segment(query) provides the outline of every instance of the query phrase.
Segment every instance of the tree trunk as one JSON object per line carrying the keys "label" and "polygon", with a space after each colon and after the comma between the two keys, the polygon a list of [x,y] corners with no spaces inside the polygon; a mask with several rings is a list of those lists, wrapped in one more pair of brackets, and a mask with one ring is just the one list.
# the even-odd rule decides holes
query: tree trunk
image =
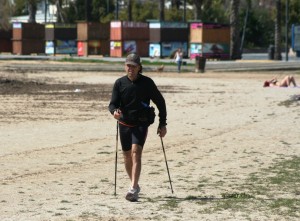
{"label": "tree trunk", "polygon": [[128,21],[132,21],[132,0],[128,0],[128,11],[127,9],[128,15]]}
{"label": "tree trunk", "polygon": [[4,0],[3,3],[3,4],[0,9],[0,30],[2,29],[7,30],[11,29],[10,28],[11,8],[10,1],[8,0]]}
{"label": "tree trunk", "polygon": [[159,8],[160,16],[160,21],[164,21],[165,19],[164,8],[165,10],[165,0],[160,0]]}
{"label": "tree trunk", "polygon": [[194,0],[195,9],[194,12],[194,19],[197,20],[201,20],[202,10],[203,0]]}
{"label": "tree trunk", "polygon": [[240,38],[239,19],[239,6],[240,0],[231,0],[230,5],[230,28],[231,26],[230,35],[230,56],[232,60],[241,59],[240,42]]}
{"label": "tree trunk", "polygon": [[62,6],[62,1],[60,0],[56,0],[56,1],[55,5],[56,3],[57,13],[56,11],[57,17],[57,22],[60,23],[65,23],[65,19],[63,13],[62,7],[61,4]]}
{"label": "tree trunk", "polygon": [[28,1],[28,10],[29,14],[28,23],[36,23],[36,15],[37,7],[36,2],[35,0],[32,0]]}
{"label": "tree trunk", "polygon": [[180,0],[171,0],[171,7],[173,8],[177,8],[175,9],[179,10],[181,2]]}
{"label": "tree trunk", "polygon": [[276,11],[275,28],[275,47],[274,60],[282,60],[281,51],[281,19],[282,15],[281,10],[282,6],[281,4],[281,0],[276,0]]}

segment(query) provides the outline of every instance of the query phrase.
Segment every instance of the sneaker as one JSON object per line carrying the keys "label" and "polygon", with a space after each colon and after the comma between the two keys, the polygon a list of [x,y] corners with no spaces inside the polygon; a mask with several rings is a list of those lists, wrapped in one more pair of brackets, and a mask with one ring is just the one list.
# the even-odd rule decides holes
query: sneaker
{"label": "sneaker", "polygon": [[141,188],[133,189],[135,188],[130,188],[127,194],[126,193],[126,198],[125,196],[126,200],[127,200],[131,202],[137,202],[138,200],[138,196],[140,189]]}
{"label": "sneaker", "polygon": [[139,184],[137,187],[137,193],[140,193],[140,189],[141,191]]}

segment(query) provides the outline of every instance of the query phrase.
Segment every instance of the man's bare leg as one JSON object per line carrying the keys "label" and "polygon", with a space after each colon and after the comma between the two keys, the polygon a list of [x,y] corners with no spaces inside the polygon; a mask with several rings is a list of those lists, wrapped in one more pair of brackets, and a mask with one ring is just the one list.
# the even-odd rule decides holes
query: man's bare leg
{"label": "man's bare leg", "polygon": [[123,151],[124,162],[126,171],[130,179],[131,182],[132,178],[132,157],[131,150],[127,151]]}
{"label": "man's bare leg", "polygon": [[142,147],[136,144],[133,144],[132,147],[133,148],[129,151],[125,151],[123,152],[125,167],[127,173],[131,181],[131,187],[135,188],[135,190],[138,186],[138,183],[141,171],[141,161],[142,151]]}
{"label": "man's bare leg", "polygon": [[133,144],[132,147],[132,153],[131,151],[132,157],[132,173],[131,175],[132,187],[136,189],[138,186],[138,182],[140,177],[141,169],[141,164],[142,150],[143,150],[141,146],[136,144]]}

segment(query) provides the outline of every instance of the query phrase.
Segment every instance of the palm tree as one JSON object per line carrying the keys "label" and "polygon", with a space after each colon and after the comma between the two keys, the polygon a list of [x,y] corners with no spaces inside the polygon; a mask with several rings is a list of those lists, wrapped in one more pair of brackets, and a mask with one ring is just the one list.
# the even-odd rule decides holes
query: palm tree
{"label": "palm tree", "polygon": [[235,60],[236,59],[241,59],[240,42],[240,38],[239,19],[239,8],[240,0],[231,0],[230,3],[230,28],[231,26],[230,35],[230,53],[231,59]]}
{"label": "palm tree", "polygon": [[159,9],[160,15],[159,18],[160,16],[159,20],[161,21],[164,21],[165,19],[164,8],[165,10],[165,0],[160,0]]}
{"label": "palm tree", "polygon": [[275,48],[274,59],[277,60],[282,60],[281,51],[281,16],[282,18],[281,9],[282,7],[281,0],[276,0],[276,10],[275,27]]}
{"label": "palm tree", "polygon": [[28,23],[36,23],[36,19],[37,5],[37,0],[28,0],[28,10],[29,14]]}
{"label": "palm tree", "polygon": [[66,17],[65,19],[66,15],[65,17],[62,7],[62,0],[55,0],[55,4],[57,9],[56,15],[57,13],[57,22],[61,23],[65,23],[66,21]]}
{"label": "palm tree", "polygon": [[128,21],[132,21],[132,0],[128,0],[128,7],[127,11],[128,15]]}
{"label": "palm tree", "polygon": [[194,16],[195,20],[200,20],[202,12],[202,10],[203,0],[193,0],[193,2],[195,6],[195,12]]}

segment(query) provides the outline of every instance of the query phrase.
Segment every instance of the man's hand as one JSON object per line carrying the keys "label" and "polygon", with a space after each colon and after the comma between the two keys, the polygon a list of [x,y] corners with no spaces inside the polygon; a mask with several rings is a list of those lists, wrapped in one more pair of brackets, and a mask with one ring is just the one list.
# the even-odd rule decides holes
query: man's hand
{"label": "man's hand", "polygon": [[116,109],[113,114],[113,117],[118,120],[120,119],[122,113],[121,110],[117,109]]}
{"label": "man's hand", "polygon": [[164,137],[167,133],[167,129],[166,126],[160,126],[162,127],[158,127],[157,132],[157,133],[160,137]]}

